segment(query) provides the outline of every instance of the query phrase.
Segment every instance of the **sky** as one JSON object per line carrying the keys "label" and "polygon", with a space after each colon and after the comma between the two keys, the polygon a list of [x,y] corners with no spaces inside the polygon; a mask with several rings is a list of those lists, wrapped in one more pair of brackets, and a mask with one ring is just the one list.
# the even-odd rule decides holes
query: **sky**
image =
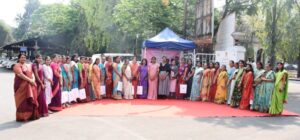
{"label": "sky", "polygon": [[[18,14],[22,14],[24,11],[24,7],[26,3],[26,0],[6,0],[0,2],[0,20],[2,20],[7,24],[13,27],[17,27],[17,22],[16,24],[15,18]],[[41,3],[42,4],[63,3],[67,3],[71,0],[39,0]],[[216,8],[219,8],[223,6],[225,2],[225,0],[214,0],[214,4]]]}

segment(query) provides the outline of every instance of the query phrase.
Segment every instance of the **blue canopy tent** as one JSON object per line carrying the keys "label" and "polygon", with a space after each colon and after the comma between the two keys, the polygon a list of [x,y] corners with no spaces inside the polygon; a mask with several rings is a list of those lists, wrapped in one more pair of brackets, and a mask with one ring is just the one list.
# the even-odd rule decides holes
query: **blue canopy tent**
{"label": "blue canopy tent", "polygon": [[180,50],[182,51],[187,50],[191,50],[196,48],[196,46],[194,42],[189,40],[186,40],[181,38],[175,33],[170,29],[167,27],[157,35],[145,41],[143,47],[149,48],[164,49]]}
{"label": "blue canopy tent", "polygon": [[[196,46],[194,42],[192,41],[180,38],[179,36],[170,29],[168,27],[155,36],[143,42],[143,52],[144,58],[147,58],[147,50],[165,50],[181,52],[182,51],[194,50],[194,55]],[[157,52],[155,55],[158,54]],[[194,59],[195,61],[195,56]]]}

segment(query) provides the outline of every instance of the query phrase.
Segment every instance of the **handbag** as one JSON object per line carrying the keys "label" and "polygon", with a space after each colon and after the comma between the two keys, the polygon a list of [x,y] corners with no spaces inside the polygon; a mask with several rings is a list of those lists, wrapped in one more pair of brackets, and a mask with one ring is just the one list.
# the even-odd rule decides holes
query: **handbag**
{"label": "handbag", "polygon": [[106,93],[106,86],[102,85],[104,86],[99,87],[101,88],[101,95],[105,95]]}
{"label": "handbag", "polygon": [[123,89],[123,83],[120,81],[119,80],[117,87],[117,91],[121,91],[122,93]]}

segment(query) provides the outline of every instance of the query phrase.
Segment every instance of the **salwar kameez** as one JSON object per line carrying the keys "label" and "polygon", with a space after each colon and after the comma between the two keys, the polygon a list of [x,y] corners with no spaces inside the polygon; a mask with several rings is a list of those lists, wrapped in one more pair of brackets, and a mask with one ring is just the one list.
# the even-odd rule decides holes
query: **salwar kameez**
{"label": "salwar kameez", "polygon": [[227,88],[228,75],[226,71],[222,71],[218,76],[217,81],[217,88],[215,97],[214,102],[220,104],[222,104],[226,102],[227,89],[228,87]]}
{"label": "salwar kameez", "polygon": [[200,67],[196,67],[195,70],[193,78],[192,88],[191,93],[190,100],[195,101],[200,100],[200,90],[202,85],[202,81],[203,73],[204,69]]}
{"label": "salwar kameez", "polygon": [[287,100],[288,94],[288,72],[286,70],[282,70],[284,71],[276,72],[275,77],[276,75],[275,87],[272,96],[271,101],[271,105],[269,110],[269,114],[275,115],[279,115],[283,112],[284,106],[283,106],[285,101]]}
{"label": "salwar kameez", "polygon": [[156,64],[151,64],[153,63],[149,64],[148,70],[149,74],[148,73],[149,78],[148,76],[149,82],[148,95],[148,99],[152,99],[153,100],[157,99],[158,83],[158,77],[159,65],[155,63]]}
{"label": "salwar kameez", "polygon": [[31,66],[26,66],[28,65],[24,64],[17,63],[13,68],[15,74],[14,85],[14,93],[16,109],[16,120],[19,121],[23,121],[34,120],[39,118],[38,107],[38,99],[37,90],[35,86],[31,85],[28,81],[24,80],[17,75],[19,74],[23,74],[31,79],[33,75]]}

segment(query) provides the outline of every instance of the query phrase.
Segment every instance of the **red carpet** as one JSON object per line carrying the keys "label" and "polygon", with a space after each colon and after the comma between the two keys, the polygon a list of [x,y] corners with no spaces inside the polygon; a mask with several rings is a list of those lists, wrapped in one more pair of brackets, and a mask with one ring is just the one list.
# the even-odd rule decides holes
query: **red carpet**
{"label": "red carpet", "polygon": [[[56,115],[67,116],[137,116],[160,117],[265,117],[270,116],[269,114],[256,112],[247,110],[234,109],[225,105],[218,105],[213,103],[197,102],[186,101],[176,100],[118,100],[120,101],[112,100],[102,100],[100,101],[83,104],[74,105],[73,107],[66,109]],[[282,116],[299,116],[299,114],[287,111],[284,111]]]}

